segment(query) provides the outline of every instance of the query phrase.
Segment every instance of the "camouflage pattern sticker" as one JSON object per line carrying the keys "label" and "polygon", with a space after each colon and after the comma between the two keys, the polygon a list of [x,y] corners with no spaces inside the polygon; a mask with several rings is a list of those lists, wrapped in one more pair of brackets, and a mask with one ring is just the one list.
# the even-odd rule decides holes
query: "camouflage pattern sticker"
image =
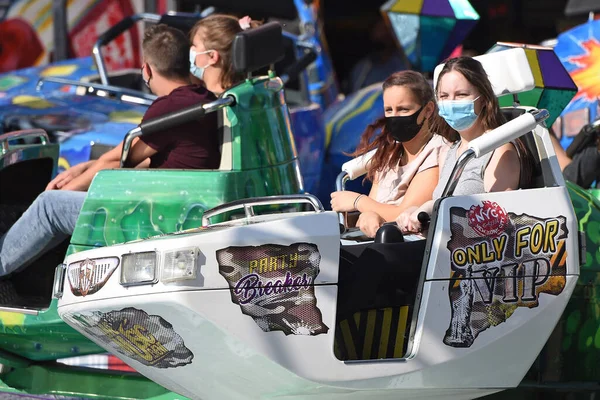
{"label": "camouflage pattern sticker", "polygon": [[64,316],[67,321],[83,329],[86,334],[92,337],[108,349],[128,358],[139,362],[146,366],[161,368],[174,368],[191,364],[194,354],[186,347],[182,338],[174,330],[172,325],[158,315],[148,315],[144,310],[129,307],[121,310],[114,310],[107,313],[96,311],[90,313],[74,314],[68,314]]}
{"label": "camouflage pattern sticker", "polygon": [[231,291],[232,301],[239,305],[243,314],[251,316],[264,332],[281,331],[286,335],[316,335],[328,332],[328,327],[323,323],[321,313],[317,306],[314,290],[314,282],[319,272],[320,254],[316,245],[308,243],[296,243],[288,246],[269,244],[257,246],[234,246],[216,251],[220,274],[227,280]]}

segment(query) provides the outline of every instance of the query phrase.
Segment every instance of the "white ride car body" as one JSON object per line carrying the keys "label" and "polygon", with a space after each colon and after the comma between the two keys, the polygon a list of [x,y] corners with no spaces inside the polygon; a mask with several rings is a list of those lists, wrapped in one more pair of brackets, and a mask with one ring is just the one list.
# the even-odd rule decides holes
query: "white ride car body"
{"label": "white ride car body", "polygon": [[[254,216],[252,210],[258,203],[250,199],[237,205],[245,209],[248,217],[169,235],[70,254],[56,284],[59,315],[71,326],[124,361],[145,376],[171,390],[194,399],[285,398],[359,399],[474,398],[518,385],[547,340],[569,300],[579,274],[579,235],[577,221],[546,129],[527,112],[472,145],[476,157],[532,129],[544,187],[506,192],[441,198],[431,221],[424,259],[411,319],[406,323],[406,352],[398,358],[339,360],[334,351],[340,257],[340,229],[337,213],[320,209],[309,211]],[[534,81],[522,48],[478,57],[488,72],[497,95],[531,90]],[[315,199],[307,196],[307,201],[315,206]]]}

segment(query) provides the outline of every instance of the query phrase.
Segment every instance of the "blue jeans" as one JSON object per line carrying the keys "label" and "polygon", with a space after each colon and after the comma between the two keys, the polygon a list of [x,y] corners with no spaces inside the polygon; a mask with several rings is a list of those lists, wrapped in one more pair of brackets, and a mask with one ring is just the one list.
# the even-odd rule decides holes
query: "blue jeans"
{"label": "blue jeans", "polygon": [[87,193],[75,191],[52,190],[41,193],[15,224],[0,239],[0,276],[6,275],[26,266],[45,252],[59,244],[73,233],[76,222]]}

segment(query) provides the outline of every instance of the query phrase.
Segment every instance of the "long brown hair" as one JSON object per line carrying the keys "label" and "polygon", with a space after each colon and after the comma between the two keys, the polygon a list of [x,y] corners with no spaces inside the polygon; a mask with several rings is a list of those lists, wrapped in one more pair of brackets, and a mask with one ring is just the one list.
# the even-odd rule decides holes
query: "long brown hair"
{"label": "long brown hair", "polygon": [[[370,161],[366,179],[373,181],[377,173],[383,171],[394,168],[400,161],[404,151],[402,144],[397,142],[385,128],[385,116],[377,120],[373,123],[367,126],[361,137],[359,144],[355,152],[348,155],[355,157],[365,154],[373,149],[377,149]],[[437,114],[437,108],[435,105],[433,89],[421,73],[414,71],[407,70],[394,73],[385,80],[382,86],[384,93],[389,87],[401,86],[410,90],[420,106],[424,106],[430,102],[434,104],[435,109],[433,114]],[[380,129],[381,133],[375,137],[375,136]]]}
{"label": "long brown hair", "polygon": [[[452,71],[456,71],[463,75],[470,84],[476,88],[480,95],[483,105],[480,114],[481,121],[484,131],[492,130],[502,125],[506,120],[500,110],[498,100],[495,95],[491,84],[481,63],[473,58],[464,56],[451,59],[446,62],[439,75],[436,84],[436,89],[439,94],[439,85],[443,76]],[[433,121],[432,130],[443,135],[453,136],[458,138],[458,132],[449,126],[443,118],[438,115]]]}
{"label": "long brown hair", "polygon": [[[435,86],[439,94],[439,85],[443,76],[452,71],[456,71],[463,75],[468,82],[477,89],[481,97],[483,104],[480,114],[481,121],[484,132],[495,129],[505,123],[506,119],[501,111],[498,100],[494,93],[493,89],[486,72],[481,63],[473,58],[465,56],[449,59],[445,64],[440,73]],[[525,188],[530,186],[532,180],[533,168],[533,157],[521,139],[517,139],[513,143],[520,158],[521,166],[520,187]],[[446,137],[456,137],[458,140],[459,133],[447,124],[447,123],[441,116],[437,115],[434,119],[431,128],[433,131]]]}
{"label": "long brown hair", "polygon": [[[218,51],[220,57],[218,62],[214,65],[222,69],[220,83],[223,89],[228,89],[243,79],[243,74],[238,73],[233,70],[231,49],[233,41],[237,33],[242,31],[238,18],[232,15],[220,14],[212,14],[198,21],[190,31],[190,41],[193,41],[196,34],[200,34],[206,50],[214,50]],[[252,20],[250,23],[250,29],[260,26],[263,22]]]}

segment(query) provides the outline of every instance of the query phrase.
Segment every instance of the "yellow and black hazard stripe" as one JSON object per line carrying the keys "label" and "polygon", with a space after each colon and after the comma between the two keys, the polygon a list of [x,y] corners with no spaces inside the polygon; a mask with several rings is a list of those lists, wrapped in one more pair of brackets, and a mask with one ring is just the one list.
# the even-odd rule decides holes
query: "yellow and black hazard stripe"
{"label": "yellow and black hazard stripe", "polygon": [[400,358],[404,356],[406,343],[405,339],[408,334],[410,312],[413,307],[407,306],[400,306],[387,308],[362,311],[355,313],[351,318],[339,321],[336,326],[334,350],[336,357],[341,360],[359,360],[389,358]]}

